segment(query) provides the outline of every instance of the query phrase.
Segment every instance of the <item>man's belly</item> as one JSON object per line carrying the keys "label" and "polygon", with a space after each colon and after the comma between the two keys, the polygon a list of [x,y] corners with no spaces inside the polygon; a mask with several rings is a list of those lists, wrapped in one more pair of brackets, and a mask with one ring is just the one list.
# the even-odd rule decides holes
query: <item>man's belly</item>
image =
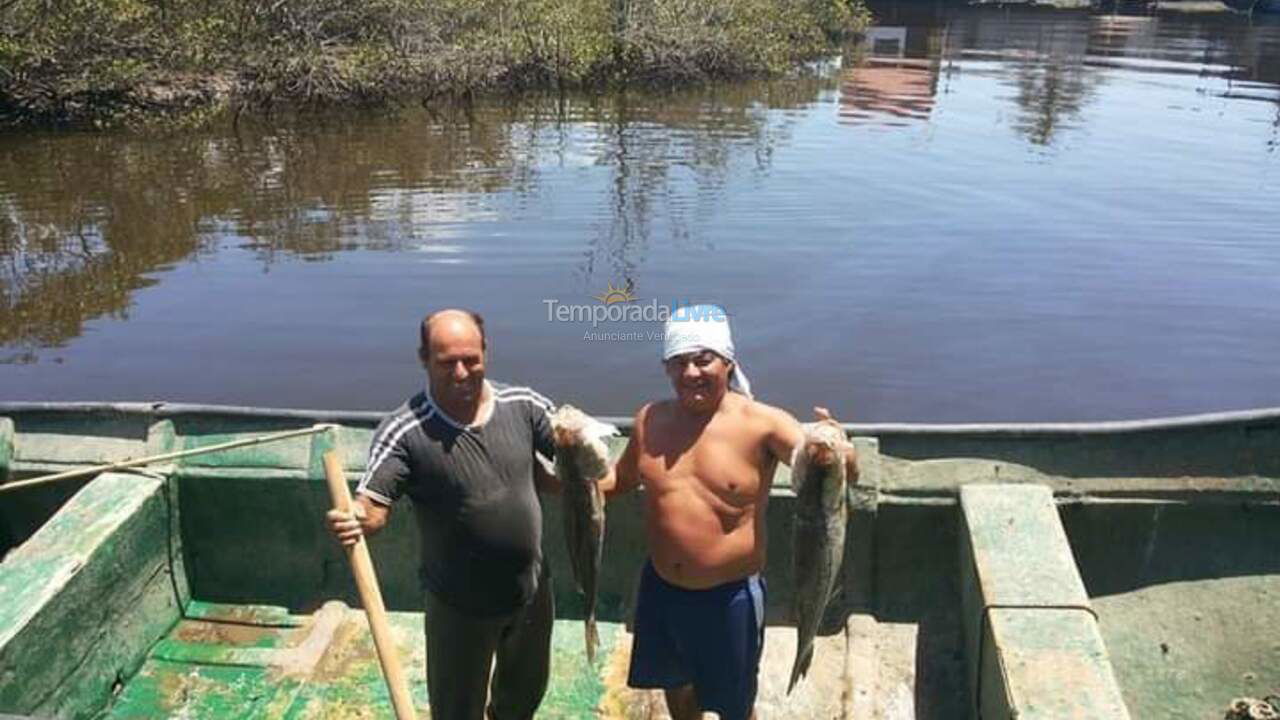
{"label": "man's belly", "polygon": [[646,515],[647,537],[651,558],[659,575],[671,584],[690,589],[704,589],[742,578],[762,570],[765,559],[765,544],[762,533],[758,533],[753,508],[747,508],[737,517],[725,517],[695,497],[682,496],[650,499]]}

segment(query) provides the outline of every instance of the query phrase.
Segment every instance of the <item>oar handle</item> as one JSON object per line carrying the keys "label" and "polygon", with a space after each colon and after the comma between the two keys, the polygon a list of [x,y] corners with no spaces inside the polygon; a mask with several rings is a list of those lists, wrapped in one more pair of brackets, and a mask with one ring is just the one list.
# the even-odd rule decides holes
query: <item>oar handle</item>
{"label": "oar handle", "polygon": [[[408,687],[391,633],[385,608],[368,547],[362,534],[355,544],[346,548],[362,603],[365,609],[382,669],[391,697],[397,720],[414,720],[415,714]],[[324,453],[323,460],[327,482],[334,508],[344,512],[351,512],[352,500],[340,459],[335,451],[330,450]]]}

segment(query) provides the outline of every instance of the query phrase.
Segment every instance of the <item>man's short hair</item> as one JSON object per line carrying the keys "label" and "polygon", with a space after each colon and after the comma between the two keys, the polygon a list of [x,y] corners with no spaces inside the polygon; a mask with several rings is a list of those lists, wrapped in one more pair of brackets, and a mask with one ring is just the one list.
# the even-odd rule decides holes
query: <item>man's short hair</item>
{"label": "man's short hair", "polygon": [[463,312],[472,320],[481,335],[482,349],[487,349],[487,344],[483,317],[479,313],[464,309],[447,309],[433,312],[424,317],[420,324],[420,349],[424,353],[430,350],[430,323],[435,317],[444,312]]}

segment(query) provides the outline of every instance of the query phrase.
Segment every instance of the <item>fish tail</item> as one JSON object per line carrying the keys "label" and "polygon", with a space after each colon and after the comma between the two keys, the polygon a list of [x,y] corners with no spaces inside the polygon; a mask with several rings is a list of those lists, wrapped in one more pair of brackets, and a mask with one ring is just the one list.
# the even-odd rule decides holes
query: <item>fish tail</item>
{"label": "fish tail", "polygon": [[595,658],[596,650],[600,642],[597,626],[597,624],[593,613],[586,618],[585,638],[586,642],[586,651],[589,664],[593,664]]}
{"label": "fish tail", "polygon": [[806,675],[813,657],[814,651],[813,645],[811,644],[797,655],[792,671],[787,693],[789,695],[796,685],[800,678]]}

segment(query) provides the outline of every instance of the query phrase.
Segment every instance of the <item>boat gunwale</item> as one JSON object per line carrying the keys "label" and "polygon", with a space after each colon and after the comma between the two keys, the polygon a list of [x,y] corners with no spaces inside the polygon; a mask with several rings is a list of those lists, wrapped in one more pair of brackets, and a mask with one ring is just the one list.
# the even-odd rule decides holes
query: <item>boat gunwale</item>
{"label": "boat gunwale", "polygon": [[[849,434],[867,436],[890,435],[909,435],[1066,436],[1133,433],[1202,428],[1271,421],[1280,424],[1280,406],[1139,419],[1072,422],[951,423],[841,423]],[[0,401],[0,416],[12,413],[48,412],[57,413],[106,413],[150,416],[158,419],[195,415],[296,420],[311,422],[343,422],[375,425],[385,417],[387,411],[362,411],[322,410],[188,403],[74,401],[70,402]],[[597,416],[603,421],[614,424],[628,432],[634,422],[630,416]]]}

